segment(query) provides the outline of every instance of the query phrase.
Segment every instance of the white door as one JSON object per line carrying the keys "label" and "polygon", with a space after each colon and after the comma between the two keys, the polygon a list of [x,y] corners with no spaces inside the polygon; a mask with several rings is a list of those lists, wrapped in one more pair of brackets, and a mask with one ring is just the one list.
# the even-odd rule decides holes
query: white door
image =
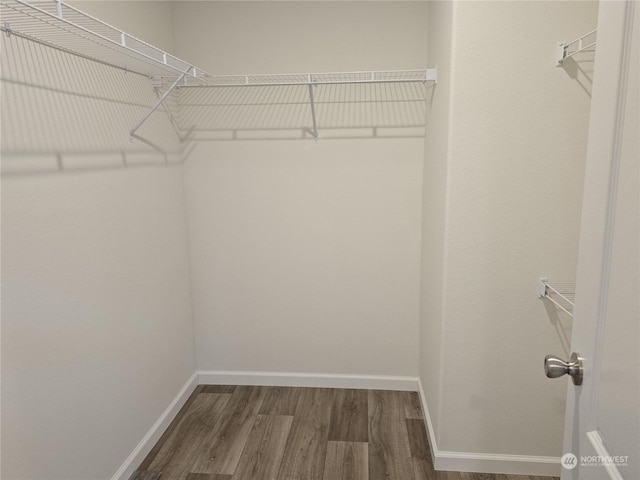
{"label": "white door", "polygon": [[581,386],[569,382],[566,413],[562,479],[606,480],[611,479],[640,480],[640,282],[639,230],[640,208],[640,126],[639,117],[640,1],[602,1],[600,5],[585,184],[572,339],[572,350],[583,356],[584,378]]}

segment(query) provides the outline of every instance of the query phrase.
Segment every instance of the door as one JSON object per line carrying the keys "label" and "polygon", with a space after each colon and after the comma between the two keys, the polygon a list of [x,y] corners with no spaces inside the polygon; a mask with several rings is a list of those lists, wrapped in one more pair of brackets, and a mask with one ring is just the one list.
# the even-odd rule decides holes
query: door
{"label": "door", "polygon": [[580,386],[569,382],[566,411],[562,480],[606,480],[613,479],[640,480],[640,307],[639,258],[640,180],[639,115],[640,3],[633,1],[602,1],[599,8],[598,32],[588,146],[572,340],[572,348],[583,360],[583,382]]}

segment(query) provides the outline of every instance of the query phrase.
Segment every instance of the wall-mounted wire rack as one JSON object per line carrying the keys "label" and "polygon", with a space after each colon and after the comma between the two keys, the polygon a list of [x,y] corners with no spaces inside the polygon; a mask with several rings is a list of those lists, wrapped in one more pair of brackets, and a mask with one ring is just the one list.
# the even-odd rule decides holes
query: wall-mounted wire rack
{"label": "wall-mounted wire rack", "polygon": [[538,296],[543,299],[547,299],[557,307],[573,318],[573,311],[575,300],[575,283],[559,282],[549,282],[547,278],[544,277],[539,279],[538,290]]}
{"label": "wall-mounted wire rack", "polygon": [[37,0],[29,2],[22,0],[1,0],[0,5],[1,30],[7,35],[15,35],[98,62],[117,68],[149,77],[175,76],[185,74],[195,82],[206,73],[192,65],[123,31],[61,1],[53,0]]}
{"label": "wall-mounted wire rack", "polygon": [[382,71],[286,74],[238,75],[213,75],[88,14],[59,0],[39,0],[28,2],[21,0],[0,0],[0,30],[9,36],[14,35],[91,60],[151,78],[153,87],[164,88],[164,92],[150,110],[130,132],[131,137],[144,141],[135,133],[163,103],[172,91],[182,88],[207,87],[259,87],[307,85],[313,123],[313,137],[317,142],[318,136],[315,108],[314,89],[318,85],[429,82],[437,82],[437,69]]}
{"label": "wall-mounted wire rack", "polygon": [[562,66],[565,60],[581,52],[591,49],[596,46],[597,36],[597,29],[581,36],[570,42],[559,42],[556,51],[556,66]]}

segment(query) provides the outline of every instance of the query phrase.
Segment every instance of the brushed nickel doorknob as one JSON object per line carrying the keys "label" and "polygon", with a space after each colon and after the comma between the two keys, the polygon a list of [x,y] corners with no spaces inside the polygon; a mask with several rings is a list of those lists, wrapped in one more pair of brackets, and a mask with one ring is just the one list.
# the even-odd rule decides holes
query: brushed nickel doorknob
{"label": "brushed nickel doorknob", "polygon": [[568,363],[560,358],[553,355],[546,355],[544,362],[544,368],[546,376],[550,378],[557,378],[566,374],[572,377],[573,385],[581,385],[583,378],[583,362],[578,353],[573,352]]}

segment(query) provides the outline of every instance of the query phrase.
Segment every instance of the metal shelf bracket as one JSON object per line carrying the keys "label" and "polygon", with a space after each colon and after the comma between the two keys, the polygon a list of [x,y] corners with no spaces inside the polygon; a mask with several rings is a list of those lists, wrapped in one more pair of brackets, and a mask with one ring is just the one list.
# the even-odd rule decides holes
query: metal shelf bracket
{"label": "metal shelf bracket", "polygon": [[538,287],[538,296],[539,298],[548,300],[571,317],[573,319],[573,312],[575,292],[575,285],[571,284],[567,284],[552,286],[546,277],[539,278]]}
{"label": "metal shelf bracket", "polygon": [[191,66],[187,71],[182,73],[174,82],[164,93],[152,107],[148,113],[141,120],[130,132],[130,137],[139,139],[140,137],[136,133],[137,131],[148,119],[160,106],[164,101],[186,76],[190,71],[195,71],[195,67]]}
{"label": "metal shelf bracket", "polygon": [[437,83],[437,66],[433,68],[431,68],[426,70],[426,81],[433,81],[436,85]]}
{"label": "metal shelf bracket", "polygon": [[584,51],[590,49],[596,45],[597,30],[594,30],[570,42],[558,42],[556,50],[556,66],[562,66],[565,60],[573,56],[574,55]]}
{"label": "metal shelf bracket", "polygon": [[317,129],[316,117],[314,97],[314,88],[310,78],[310,82],[308,86],[310,99],[310,104],[313,126],[312,135],[313,135],[315,143],[318,143],[319,139]]}

